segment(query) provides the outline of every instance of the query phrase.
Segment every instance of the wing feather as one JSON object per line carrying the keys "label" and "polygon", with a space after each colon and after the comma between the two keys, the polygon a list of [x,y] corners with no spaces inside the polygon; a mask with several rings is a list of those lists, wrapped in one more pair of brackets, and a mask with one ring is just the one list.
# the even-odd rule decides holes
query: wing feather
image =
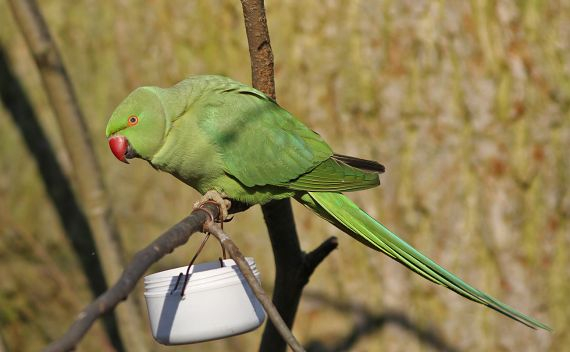
{"label": "wing feather", "polygon": [[347,191],[355,191],[374,187],[380,184],[378,173],[374,172],[369,172],[358,169],[338,161],[333,158],[330,158],[320,164],[309,172],[302,175],[295,179],[283,184],[290,189],[304,191],[334,191],[338,192]]}
{"label": "wing feather", "polygon": [[332,150],[322,138],[264,94],[252,88],[220,76],[220,80],[214,83],[209,94],[203,94],[201,99],[193,105],[194,113],[201,114],[199,125],[219,149],[227,173],[233,176],[246,186],[280,185],[297,178],[311,170],[334,154]]}
{"label": "wing feather", "polygon": [[378,173],[383,172],[383,166],[376,162],[335,154],[322,138],[264,94],[250,87],[224,77],[210,77],[208,81],[207,94],[202,94],[200,100],[193,105],[194,114],[200,115],[199,126],[219,149],[224,165],[224,171],[248,187],[273,185],[301,191],[354,191],[373,187],[379,184]]}

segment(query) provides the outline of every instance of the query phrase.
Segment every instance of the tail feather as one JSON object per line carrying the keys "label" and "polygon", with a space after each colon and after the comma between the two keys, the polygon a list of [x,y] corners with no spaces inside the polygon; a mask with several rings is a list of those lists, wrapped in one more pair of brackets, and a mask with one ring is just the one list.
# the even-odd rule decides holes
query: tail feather
{"label": "tail feather", "polygon": [[519,312],[494,298],[471,286],[430,259],[408,244],[362,210],[348,198],[341,193],[329,192],[309,192],[296,198],[302,203],[322,217],[356,239],[372,248],[383,252],[425,278],[435,283],[442,285],[471,300],[487,306],[503,314],[532,328],[540,328],[551,331],[550,327],[530,317]]}

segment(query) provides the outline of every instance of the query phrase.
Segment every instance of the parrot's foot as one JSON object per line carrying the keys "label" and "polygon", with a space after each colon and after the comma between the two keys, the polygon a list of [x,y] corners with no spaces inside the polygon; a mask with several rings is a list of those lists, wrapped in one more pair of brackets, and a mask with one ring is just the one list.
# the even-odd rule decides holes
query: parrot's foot
{"label": "parrot's foot", "polygon": [[228,211],[231,206],[231,202],[225,193],[220,193],[214,190],[210,190],[204,194],[200,200],[194,204],[193,208],[196,209],[200,208],[204,204],[210,202],[214,202],[218,204],[220,209],[220,214],[218,220],[221,224],[227,219],[228,215]]}

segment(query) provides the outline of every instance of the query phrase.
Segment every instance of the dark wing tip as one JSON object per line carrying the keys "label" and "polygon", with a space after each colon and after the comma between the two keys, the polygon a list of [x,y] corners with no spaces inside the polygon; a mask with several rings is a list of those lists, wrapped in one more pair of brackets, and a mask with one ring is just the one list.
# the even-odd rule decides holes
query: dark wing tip
{"label": "dark wing tip", "polygon": [[359,169],[365,171],[380,173],[385,173],[385,167],[381,164],[375,161],[357,158],[340,154],[333,154],[332,158],[340,162],[342,162],[348,165]]}

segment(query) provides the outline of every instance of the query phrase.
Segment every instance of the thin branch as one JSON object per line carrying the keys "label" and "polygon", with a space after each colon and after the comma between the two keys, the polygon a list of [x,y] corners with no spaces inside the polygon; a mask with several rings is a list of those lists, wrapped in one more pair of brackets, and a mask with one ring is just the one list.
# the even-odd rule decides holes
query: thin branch
{"label": "thin branch", "polygon": [[274,77],[274,63],[267,22],[263,0],[241,0],[250,55],[252,74],[252,80],[253,86],[274,99],[276,99]]}
{"label": "thin branch", "polygon": [[316,268],[332,251],[338,247],[338,238],[334,236],[331,236],[312,251],[304,255],[304,261],[303,259],[304,267],[304,276],[308,279],[312,274]]}
{"label": "thin branch", "polygon": [[[72,175],[73,180],[94,237],[94,242],[102,264],[102,270],[108,283],[115,281],[120,275],[123,264],[123,251],[120,243],[118,229],[113,219],[109,200],[103,182],[102,173],[91,142],[86,124],[70,79],[56,44],[49,32],[47,24],[34,0],[9,0],[9,5],[39,70],[45,90],[55,114],[62,137],[73,166]],[[146,350],[140,324],[140,313],[133,301],[129,301],[117,313],[119,331],[125,350],[140,352]],[[86,254],[78,253],[79,257]]]}
{"label": "thin branch", "polygon": [[252,290],[264,308],[271,321],[288,345],[295,351],[305,351],[301,344],[299,343],[283,320],[276,308],[257,280],[243,255],[239,249],[227,234],[215,223],[211,221],[205,224],[205,229],[216,237],[227,251],[238,266]]}
{"label": "thin branch", "polygon": [[[110,311],[128,296],[133,290],[136,284],[150,266],[166,255],[170,253],[177,247],[185,244],[193,233],[203,230],[204,223],[209,217],[206,212],[194,210],[190,215],[173,226],[154,241],[142,250],[135,254],[131,262],[127,265],[118,281],[107,291],[91,303],[81,312],[65,334],[58,340],[49,345],[43,352],[72,351],[90,328],[97,318]],[[203,206],[217,218],[220,209],[216,206],[211,204],[204,204]]]}

